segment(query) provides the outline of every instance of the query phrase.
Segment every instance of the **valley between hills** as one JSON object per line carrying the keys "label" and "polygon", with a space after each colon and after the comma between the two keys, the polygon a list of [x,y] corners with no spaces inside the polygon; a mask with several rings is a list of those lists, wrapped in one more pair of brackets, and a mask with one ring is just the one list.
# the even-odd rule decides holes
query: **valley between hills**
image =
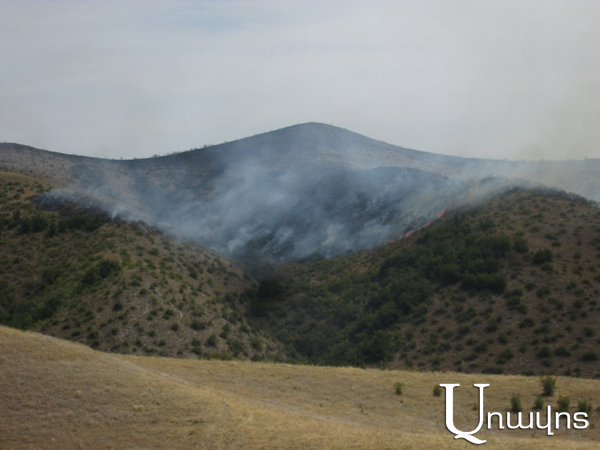
{"label": "valley between hills", "polygon": [[[474,176],[485,164],[397,148],[323,126],[312,125],[169,156],[135,161],[108,161],[57,154],[5,143],[0,149],[0,346],[1,417],[0,448],[445,448],[472,445],[456,440],[444,427],[444,398],[431,394],[436,383],[459,383],[470,388],[457,393],[456,424],[471,430],[476,422],[474,383],[491,383],[486,394],[486,410],[510,411],[512,398],[518,397],[524,414],[534,410],[542,376],[557,376],[557,392],[543,400],[556,409],[560,398],[570,398],[569,412],[584,410],[591,415],[587,430],[558,430],[551,438],[539,430],[481,431],[478,435],[495,448],[596,448],[600,377],[600,215],[591,184],[567,191],[543,185],[544,177]],[[283,213],[271,213],[262,202],[235,216],[217,207],[223,201],[245,202],[247,187],[259,196],[281,188]],[[247,174],[259,156],[269,175]],[[586,180],[587,172],[577,169],[569,187]],[[575,166],[569,162],[557,170],[564,175]]]}

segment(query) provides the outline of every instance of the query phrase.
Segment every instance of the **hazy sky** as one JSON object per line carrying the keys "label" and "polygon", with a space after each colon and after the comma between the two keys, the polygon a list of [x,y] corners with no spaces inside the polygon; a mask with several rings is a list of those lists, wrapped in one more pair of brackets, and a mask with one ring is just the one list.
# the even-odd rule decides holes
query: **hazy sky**
{"label": "hazy sky", "polygon": [[304,122],[315,121],[335,125],[390,143],[426,151],[466,156],[518,159],[556,159],[600,157],[600,1],[355,1],[154,1],[0,1],[0,6],[0,141],[17,142],[59,152],[118,158],[143,157],[228,141]]}

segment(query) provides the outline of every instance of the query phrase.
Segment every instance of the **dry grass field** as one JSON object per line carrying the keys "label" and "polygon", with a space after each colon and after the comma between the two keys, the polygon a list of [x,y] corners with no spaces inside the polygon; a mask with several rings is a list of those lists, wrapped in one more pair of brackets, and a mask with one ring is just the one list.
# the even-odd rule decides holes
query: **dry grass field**
{"label": "dry grass field", "polygon": [[[148,448],[183,449],[380,449],[471,448],[472,444],[454,439],[444,426],[444,397],[434,397],[431,390],[438,383],[461,383],[456,391],[455,410],[456,425],[468,431],[476,426],[477,414],[472,408],[478,397],[472,383],[490,383],[485,396],[485,411],[507,412],[512,394],[520,395],[526,413],[541,389],[538,377],[460,374],[447,372],[426,373],[369,369],[298,366],[240,361],[231,362],[142,357],[105,354],[77,344],[38,334],[0,327],[0,449],[144,449]],[[594,410],[587,430],[560,430],[547,437],[543,431],[502,430],[482,431],[477,436],[488,441],[485,448],[536,448],[577,449],[600,448],[598,421],[600,413]],[[594,409],[600,396],[600,381],[558,377],[557,394],[547,400],[555,407],[559,395],[571,397],[571,413],[579,399],[591,400]],[[396,381],[404,383],[404,392],[397,396],[393,386]]]}

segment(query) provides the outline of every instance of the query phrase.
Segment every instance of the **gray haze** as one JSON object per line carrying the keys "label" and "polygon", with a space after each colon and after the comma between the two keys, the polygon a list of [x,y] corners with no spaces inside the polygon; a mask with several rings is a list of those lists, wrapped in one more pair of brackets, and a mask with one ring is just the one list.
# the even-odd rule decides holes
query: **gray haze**
{"label": "gray haze", "polygon": [[41,202],[51,208],[73,200],[81,206],[99,207],[114,216],[135,221],[141,220],[179,237],[197,241],[222,254],[236,258],[255,272],[260,265],[332,257],[382,244],[428,223],[448,209],[477,202],[503,190],[519,187],[541,187],[540,181],[600,199],[600,187],[597,175],[600,161],[521,163],[442,156],[393,146],[349,131],[323,124],[306,123],[228,143],[162,157],[122,161],[65,155],[12,144],[0,144],[0,169],[40,170],[67,181],[65,188],[46,193]]}
{"label": "gray haze", "polygon": [[600,158],[600,1],[405,1],[401,2],[233,1],[157,1],[99,2],[3,0],[0,4],[0,141],[17,142],[54,151],[112,158],[144,157],[219,143],[303,122],[316,121],[336,125],[386,142],[436,153],[503,159],[562,159]]}

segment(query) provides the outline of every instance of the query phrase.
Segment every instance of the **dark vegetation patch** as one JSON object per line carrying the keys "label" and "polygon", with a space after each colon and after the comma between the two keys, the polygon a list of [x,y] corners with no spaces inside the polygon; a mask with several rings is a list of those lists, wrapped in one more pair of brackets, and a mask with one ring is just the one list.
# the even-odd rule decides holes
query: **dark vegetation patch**
{"label": "dark vegetation patch", "polygon": [[[0,324],[22,329],[30,329],[83,343],[100,350],[124,353],[230,359],[230,358],[281,360],[282,348],[270,337],[252,329],[244,318],[246,313],[237,299],[240,292],[252,283],[252,279],[221,257],[196,244],[175,241],[142,223],[131,223],[111,218],[96,208],[55,201],[38,195],[47,190],[47,185],[35,179],[14,173],[2,173],[0,180]],[[205,348],[210,336],[223,329],[228,330],[227,337]]]}
{"label": "dark vegetation patch", "polygon": [[[500,195],[478,207],[449,212],[440,220],[408,237],[378,248],[335,259],[283,266],[256,288],[248,289],[243,296],[253,326],[270,330],[285,346],[289,358],[315,364],[347,365],[495,373],[546,374],[572,374],[593,377],[600,372],[596,367],[597,343],[593,331],[600,326],[600,315],[597,301],[600,285],[600,212],[594,204],[557,192],[514,191]],[[560,239],[560,248],[551,244]]]}
{"label": "dark vegetation patch", "polygon": [[12,175],[0,179],[0,324],[36,330],[86,344],[103,351],[155,355],[230,359],[237,358],[284,360],[324,364],[536,375],[551,374],[593,377],[598,375],[598,347],[600,270],[600,211],[593,205],[565,195],[540,192],[510,192],[496,197],[474,209],[448,212],[443,219],[387,245],[335,259],[282,266],[256,286],[251,278],[222,258],[197,245],[175,241],[144,225],[114,220],[92,208],[82,209],[66,204],[43,210],[35,200],[48,186],[30,178]]}

